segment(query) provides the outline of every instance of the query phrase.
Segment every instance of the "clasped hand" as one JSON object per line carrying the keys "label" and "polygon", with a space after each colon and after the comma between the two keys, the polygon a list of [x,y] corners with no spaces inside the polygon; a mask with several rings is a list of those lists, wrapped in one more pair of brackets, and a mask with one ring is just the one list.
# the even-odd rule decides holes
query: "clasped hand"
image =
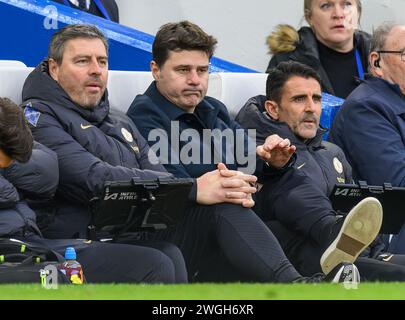
{"label": "clasped hand", "polygon": [[227,203],[238,204],[248,208],[255,206],[251,195],[256,192],[256,188],[254,185],[258,179],[254,176],[245,174],[239,171],[229,170],[223,163],[219,163],[216,170],[206,173],[197,179],[197,203],[202,204],[209,205],[221,203]]}

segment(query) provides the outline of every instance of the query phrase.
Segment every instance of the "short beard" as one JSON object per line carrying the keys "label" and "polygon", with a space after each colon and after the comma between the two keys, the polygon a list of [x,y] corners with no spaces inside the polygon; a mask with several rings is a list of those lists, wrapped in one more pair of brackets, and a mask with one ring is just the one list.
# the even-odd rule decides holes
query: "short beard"
{"label": "short beard", "polygon": [[91,99],[84,98],[84,103],[75,102],[79,105],[79,106],[85,109],[92,109],[96,108],[99,104],[101,102],[102,98],[96,99],[98,100],[94,103],[90,103],[89,100]]}

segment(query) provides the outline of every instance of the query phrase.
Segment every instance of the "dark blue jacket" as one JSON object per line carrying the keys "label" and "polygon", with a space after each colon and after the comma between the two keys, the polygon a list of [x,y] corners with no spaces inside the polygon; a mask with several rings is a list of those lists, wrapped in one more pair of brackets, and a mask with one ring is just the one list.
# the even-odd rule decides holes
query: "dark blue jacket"
{"label": "dark blue jacket", "polygon": [[356,180],[364,180],[373,185],[381,185],[387,181],[395,186],[405,186],[405,99],[398,86],[376,77],[369,77],[349,96],[336,116],[334,121],[329,139],[343,149],[353,169],[353,175]]}
{"label": "dark blue jacket", "polygon": [[325,131],[320,128],[314,138],[304,142],[297,138],[286,123],[272,120],[266,113],[264,108],[265,96],[255,96],[248,100],[244,107],[238,113],[236,119],[245,129],[256,129],[258,144],[262,144],[267,136],[271,134],[277,134],[283,138],[288,138],[297,148],[296,154],[297,158],[294,165],[295,168],[299,168],[300,172],[309,177],[312,181],[325,195],[329,197],[336,183],[351,183],[352,179],[351,168],[342,150],[336,145],[322,140],[322,136]]}
{"label": "dark blue jacket", "polygon": [[[289,217],[284,216],[282,219],[290,221],[291,225],[299,224],[301,229],[310,229],[322,216],[329,215],[332,209],[329,197],[336,183],[352,183],[352,171],[343,151],[337,145],[321,140],[325,130],[319,129],[315,137],[305,142],[297,138],[286,123],[272,120],[265,112],[264,106],[265,96],[257,96],[250,99],[240,111],[236,118],[243,128],[257,129],[257,138],[260,144],[269,134],[277,134],[282,137],[290,139],[291,143],[297,147],[296,154],[297,158],[294,165],[296,172],[291,172],[283,178],[267,182],[272,184],[269,190],[273,192],[264,194],[258,193],[257,211],[271,219],[277,218],[277,211],[283,212],[290,201],[289,197],[294,197],[294,205],[307,200],[306,208],[311,208],[313,202],[317,202],[312,209],[312,214],[305,216],[299,210],[292,210],[288,213]],[[386,249],[379,236],[369,248],[361,256],[374,256]],[[315,192],[308,190],[308,184],[314,190],[320,190]],[[278,210],[281,205],[282,210]]]}
{"label": "dark blue jacket", "polygon": [[33,232],[39,234],[38,228],[36,224],[36,216],[33,210],[27,205],[27,201],[33,200],[38,201],[44,201],[52,198],[56,190],[58,182],[58,170],[56,154],[47,148],[37,143],[35,143],[32,155],[29,161],[25,164],[14,162],[8,168],[0,169],[0,237],[17,235],[20,236],[29,235],[25,232]]}
{"label": "dark blue jacket", "polygon": [[[198,177],[217,168],[216,164],[223,161],[229,169],[236,170],[240,167],[246,167],[247,158],[237,157],[237,147],[242,147],[242,155],[247,157],[248,147],[248,137],[243,129],[230,116],[224,104],[218,100],[211,97],[206,97],[199,103],[192,114],[186,112],[169,101],[157,90],[155,81],[153,82],[143,95],[138,95],[134,100],[129,109],[127,114],[134,122],[141,133],[152,147],[156,142],[149,136],[152,130],[158,128],[167,131],[169,146],[177,155],[187,150],[193,155],[197,163],[186,164],[180,159],[176,164],[170,156],[170,151],[166,160],[162,153],[158,154],[168,171],[172,173],[177,177]],[[215,149],[212,142],[203,139],[205,129],[231,133],[232,140],[223,139],[221,146],[221,157],[215,160]],[[180,137],[184,135],[186,129],[192,129],[196,134],[196,138],[189,140],[182,141],[176,133],[177,129],[171,127],[174,121],[178,122]],[[249,173],[254,173],[255,161],[255,141],[251,140],[250,144],[254,162],[252,166],[253,170]],[[240,142],[232,139],[239,134]],[[179,147],[175,146],[174,140],[179,141]],[[206,155],[210,155],[210,159],[204,160]]]}
{"label": "dark blue jacket", "polygon": [[56,81],[49,76],[47,61],[43,61],[28,77],[23,87],[23,105],[35,139],[55,151],[58,157],[60,179],[57,194],[58,209],[56,213],[60,223],[59,227],[52,228],[56,232],[44,234],[48,237],[57,238],[70,238],[75,234],[83,237],[90,218],[89,211],[89,201],[93,198],[101,195],[104,185],[106,181],[127,181],[135,177],[142,179],[154,179],[160,177],[170,177],[162,165],[152,163],[149,159],[149,147],[132,122],[122,113],[115,111],[110,111],[107,90],[98,106],[93,109],[85,109],[72,102],[69,97]]}

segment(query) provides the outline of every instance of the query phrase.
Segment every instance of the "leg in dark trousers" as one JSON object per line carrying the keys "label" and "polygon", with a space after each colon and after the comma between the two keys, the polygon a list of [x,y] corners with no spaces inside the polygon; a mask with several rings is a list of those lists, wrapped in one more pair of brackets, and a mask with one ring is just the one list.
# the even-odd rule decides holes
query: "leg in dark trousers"
{"label": "leg in dark trousers", "polygon": [[91,242],[80,240],[51,240],[35,237],[21,240],[26,240],[43,245],[63,255],[66,247],[72,246],[76,248],[77,259],[82,266],[87,282],[92,283],[175,283],[175,269],[172,260],[162,252],[156,249],[140,246],[121,244],[104,243],[95,241]]}
{"label": "leg in dark trousers", "polygon": [[253,211],[237,205],[226,204],[212,206],[190,205],[183,219],[175,229],[156,233],[151,236],[155,239],[171,241],[179,247],[185,259],[189,273],[189,278],[193,279],[203,262],[209,261],[218,254],[222,254],[236,271],[251,281],[266,282],[291,282],[301,277],[285,256],[277,240],[267,227]]}
{"label": "leg in dark trousers", "polygon": [[364,257],[359,257],[355,263],[358,268],[362,278],[362,281],[381,281],[388,282],[405,281],[405,266],[400,264],[396,264],[392,263]]}
{"label": "leg in dark trousers", "polygon": [[324,251],[322,248],[309,238],[305,238],[291,231],[278,221],[272,220],[265,223],[270,229],[278,240],[287,257],[298,271],[304,276],[310,276],[316,273],[322,272],[320,264],[320,259]]}
{"label": "leg in dark trousers", "polygon": [[[279,240],[281,245],[287,256],[292,263],[301,274],[305,276],[309,276],[315,273],[322,272],[320,264],[320,259],[323,253],[323,249],[313,241],[309,239],[293,233],[286,228],[278,221],[270,221],[266,223]],[[379,260],[365,257],[360,257],[355,261],[355,265],[357,266],[361,276],[362,281],[405,281],[405,256],[401,255],[390,255],[386,256],[381,256]]]}
{"label": "leg in dark trousers", "polygon": [[153,248],[157,249],[162,252],[171,259],[174,267],[175,273],[175,283],[187,283],[188,281],[187,271],[184,259],[182,254],[178,247],[170,243],[162,241],[144,241],[140,240],[136,233],[128,233],[114,238],[114,243],[127,244],[136,244],[137,246],[141,246]]}
{"label": "leg in dark trousers", "polygon": [[291,170],[282,176],[265,183],[263,187],[256,197],[256,205],[254,209],[261,218],[265,221],[276,220],[280,222],[289,230],[305,238],[310,238],[325,250],[337,236],[345,220],[334,211],[328,198],[325,191],[320,190],[318,186],[314,185],[312,180],[297,170]]}

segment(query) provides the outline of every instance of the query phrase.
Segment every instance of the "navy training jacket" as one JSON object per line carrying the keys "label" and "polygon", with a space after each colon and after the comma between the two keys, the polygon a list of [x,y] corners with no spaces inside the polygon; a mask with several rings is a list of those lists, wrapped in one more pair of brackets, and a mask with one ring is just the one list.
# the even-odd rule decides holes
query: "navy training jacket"
{"label": "navy training jacket", "polygon": [[55,151],[58,157],[60,179],[56,196],[57,208],[55,213],[59,218],[59,225],[49,229],[53,231],[44,235],[54,238],[67,238],[79,236],[85,236],[85,231],[90,220],[89,201],[93,198],[101,195],[106,181],[127,181],[135,177],[142,179],[152,179],[170,177],[162,165],[152,163],[155,159],[149,152],[149,147],[134,125],[126,115],[115,110],[110,112],[107,90],[98,106],[93,109],[85,109],[75,104],[57,82],[52,79],[48,72],[48,64],[45,60],[33,70],[26,80],[23,89],[23,106],[35,139]]}
{"label": "navy training jacket", "polygon": [[364,180],[371,185],[381,185],[386,182],[399,187],[405,187],[405,98],[398,86],[376,77],[366,77],[366,79],[359,87],[355,89],[345,102],[334,119],[329,140],[338,145],[343,149],[353,169],[353,175],[356,180]]}
{"label": "navy training jacket", "polygon": [[28,232],[40,234],[36,222],[36,215],[32,209],[28,206],[27,201],[33,200],[36,201],[40,200],[44,201],[52,198],[56,190],[58,182],[58,170],[56,154],[47,148],[37,143],[35,143],[32,155],[29,161],[25,164],[14,162],[7,168],[0,169],[0,236],[4,237],[16,235],[25,236]]}
{"label": "navy training jacket", "polygon": [[[325,198],[323,200],[319,198],[318,201],[329,201],[329,197],[336,183],[352,183],[352,169],[342,149],[338,146],[332,143],[322,140],[322,136],[326,131],[320,128],[314,138],[307,141],[305,143],[298,139],[286,123],[272,120],[265,112],[264,106],[265,96],[255,96],[248,100],[235,119],[245,128],[253,128],[257,130],[257,140],[262,141],[270,134],[277,134],[282,137],[290,139],[291,143],[297,147],[296,153],[297,159],[294,165],[297,174],[291,174],[286,178],[295,180],[285,184],[285,180],[274,181],[274,195],[271,196],[274,202],[279,198],[281,205],[289,200],[284,189],[286,185],[299,185],[306,179],[310,179],[310,184],[320,191],[319,197]],[[367,250],[362,253],[362,256],[367,256],[374,257],[386,249],[381,237],[377,237]],[[297,223],[310,227],[314,221],[311,221],[310,216],[303,216],[299,213],[290,213]],[[301,197],[305,201],[313,201],[313,199],[306,199],[306,192],[305,187],[294,189],[294,192],[300,192],[293,197]],[[258,207],[258,211],[269,210],[276,210],[274,204],[271,209]],[[273,212],[270,216],[275,216]]]}
{"label": "navy training jacket", "polygon": [[352,183],[352,175],[351,168],[342,150],[336,145],[322,140],[322,136],[326,130],[319,129],[316,136],[304,143],[295,136],[286,123],[272,120],[265,112],[264,106],[265,96],[255,96],[248,100],[244,107],[239,112],[236,119],[245,129],[256,129],[258,144],[263,143],[264,139],[270,134],[277,134],[283,138],[288,138],[297,148],[296,154],[297,158],[294,167],[300,169],[298,170],[310,178],[323,192],[328,197],[332,191],[336,183]]}

